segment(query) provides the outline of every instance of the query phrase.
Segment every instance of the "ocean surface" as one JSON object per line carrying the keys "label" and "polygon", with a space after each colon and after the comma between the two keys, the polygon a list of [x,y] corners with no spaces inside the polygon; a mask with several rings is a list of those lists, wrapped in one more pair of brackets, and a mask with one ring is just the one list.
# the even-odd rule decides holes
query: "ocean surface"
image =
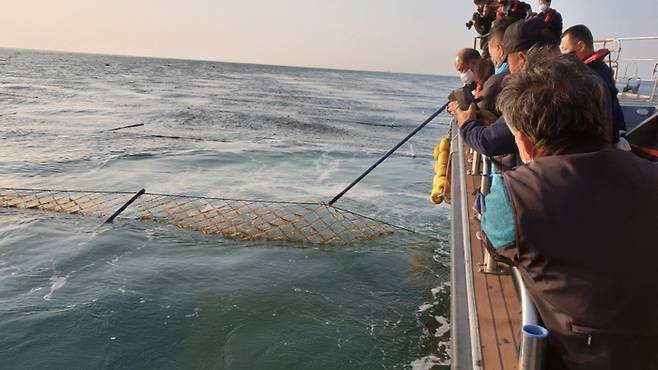
{"label": "ocean surface", "polygon": [[[336,204],[345,208],[416,231],[398,233],[351,245],[313,245],[288,242],[236,241],[147,221],[121,219],[106,227],[98,218],[34,211],[0,208],[0,369],[448,369],[449,360],[449,208],[429,203],[433,173],[432,148],[447,131],[448,116],[442,115]],[[396,74],[0,49],[0,187],[117,191],[138,191],[218,197],[314,202],[328,201],[443,103],[449,91],[459,85],[458,78]],[[115,131],[109,129],[138,124],[144,125]]]}

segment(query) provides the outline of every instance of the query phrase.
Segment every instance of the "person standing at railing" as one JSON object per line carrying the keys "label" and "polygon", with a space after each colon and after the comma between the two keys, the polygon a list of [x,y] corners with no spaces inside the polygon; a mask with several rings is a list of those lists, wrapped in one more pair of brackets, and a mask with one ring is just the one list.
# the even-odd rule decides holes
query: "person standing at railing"
{"label": "person standing at railing", "polygon": [[576,55],[596,73],[602,80],[605,84],[609,92],[611,98],[612,112],[612,142],[615,144],[620,141],[619,132],[627,130],[623,111],[618,99],[618,90],[615,84],[613,70],[603,61],[610,52],[606,49],[594,52],[594,40],[591,32],[585,25],[576,25],[566,30],[562,35],[560,47],[562,53],[567,54],[572,53]]}
{"label": "person standing at railing", "polygon": [[477,50],[470,48],[465,48],[460,50],[457,54],[455,58],[455,67],[460,76],[460,78],[465,87],[469,87],[471,90],[475,90],[476,86],[475,81],[475,75],[473,71],[476,62],[481,59],[481,55]]}
{"label": "person standing at railing", "polygon": [[544,20],[548,24],[549,28],[554,34],[558,39],[561,35],[563,30],[563,19],[560,13],[556,10],[551,7],[551,0],[539,0],[540,9],[540,13],[537,14],[537,17]]}
{"label": "person standing at railing", "polygon": [[[482,120],[478,119],[476,106],[472,105],[469,110],[464,111],[453,105],[448,107],[449,113],[454,114],[462,136],[467,145],[484,155],[491,157],[519,153],[513,137],[503,117],[488,126]],[[518,21],[509,26],[505,31],[503,39],[504,49],[511,74],[520,73],[525,67],[527,57],[530,49],[549,45],[558,45],[558,39],[553,37],[545,22],[538,18],[525,21]]]}
{"label": "person standing at railing", "polygon": [[496,100],[498,95],[502,89],[504,79],[509,73],[509,66],[506,60],[507,54],[504,49],[503,40],[504,34],[506,30],[512,23],[516,22],[515,18],[507,17],[495,22],[488,36],[488,42],[487,46],[491,60],[495,66],[494,74],[484,84],[480,96],[482,99],[478,104],[480,118],[486,123],[489,124],[500,118],[501,114],[496,107]]}
{"label": "person standing at railing", "polygon": [[511,17],[520,20],[527,18],[527,9],[525,5],[526,3],[522,1],[514,0],[498,0],[498,9],[496,15],[497,21],[506,17]]}
{"label": "person standing at railing", "polygon": [[486,198],[482,226],[490,252],[498,259],[518,267],[527,288],[549,333],[546,369],[555,370],[617,370],[622,369],[645,370],[655,369],[658,362],[658,297],[655,292],[658,282],[655,266],[658,254],[655,237],[658,203],[658,164],[640,158],[629,152],[614,149],[609,142],[607,93],[594,72],[574,56],[567,55],[531,65],[524,71],[509,78],[500,96],[499,103],[526,165],[493,178],[490,194]]}

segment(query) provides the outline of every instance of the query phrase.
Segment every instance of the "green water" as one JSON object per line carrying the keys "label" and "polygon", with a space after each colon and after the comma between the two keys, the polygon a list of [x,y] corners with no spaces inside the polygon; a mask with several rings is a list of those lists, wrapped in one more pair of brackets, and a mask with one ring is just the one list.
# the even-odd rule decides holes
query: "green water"
{"label": "green water", "polygon": [[[340,206],[418,231],[422,234],[400,233],[348,246],[319,246],[280,242],[239,242],[179,229],[175,226],[125,219],[106,227],[96,218],[23,210],[0,210],[0,369],[427,369],[448,363],[449,268],[447,207],[430,205],[428,199],[433,173],[432,149],[446,126],[432,125],[412,141],[414,147],[406,146],[340,201]],[[136,191],[144,186],[149,192],[280,200],[321,201],[332,197],[442,103],[448,89],[459,82],[452,78],[100,56],[0,50],[4,79],[0,83],[2,143],[0,147],[0,187],[58,188],[89,190]],[[139,123],[145,126],[109,133],[108,128]]]}

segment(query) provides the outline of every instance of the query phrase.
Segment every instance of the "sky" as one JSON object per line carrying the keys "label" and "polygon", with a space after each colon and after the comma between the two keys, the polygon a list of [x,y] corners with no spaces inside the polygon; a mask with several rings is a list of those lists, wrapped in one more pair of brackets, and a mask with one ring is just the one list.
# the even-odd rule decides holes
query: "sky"
{"label": "sky", "polygon": [[[456,50],[472,45],[474,33],[464,27],[474,10],[473,1],[469,0],[155,0],[0,0],[0,47],[208,60],[264,64],[449,75],[454,75],[453,61]],[[654,0],[615,1],[611,0],[553,0],[553,7],[562,13],[566,26],[582,23],[590,26],[595,37],[658,36],[658,3]],[[537,1],[529,0],[534,9],[538,7]],[[658,41],[653,54],[658,58]]]}

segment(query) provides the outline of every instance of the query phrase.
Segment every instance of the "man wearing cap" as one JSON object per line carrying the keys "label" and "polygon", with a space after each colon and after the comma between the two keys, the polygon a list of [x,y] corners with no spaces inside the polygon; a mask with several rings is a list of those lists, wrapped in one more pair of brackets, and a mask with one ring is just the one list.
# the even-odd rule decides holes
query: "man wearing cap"
{"label": "man wearing cap", "polygon": [[[467,112],[457,108],[449,111],[456,117],[463,138],[466,144],[480,153],[490,157],[518,153],[514,138],[505,121],[502,117],[488,127],[481,121],[477,119],[476,106],[472,105]],[[528,51],[533,47],[537,47],[549,45],[557,45],[558,41],[548,29],[547,25],[541,18],[535,18],[527,21],[518,21],[509,26],[504,34],[503,43],[511,75],[515,74],[524,69]]]}

